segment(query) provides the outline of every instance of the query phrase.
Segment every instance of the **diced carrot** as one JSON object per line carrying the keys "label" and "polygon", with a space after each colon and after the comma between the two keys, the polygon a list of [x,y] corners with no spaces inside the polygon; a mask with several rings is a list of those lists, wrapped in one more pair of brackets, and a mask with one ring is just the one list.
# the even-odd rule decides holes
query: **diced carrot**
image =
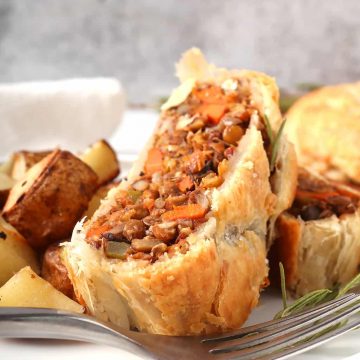
{"label": "diced carrot", "polygon": [[200,100],[205,103],[219,104],[223,104],[226,102],[226,98],[223,93],[220,87],[215,86],[211,86],[203,89],[195,89],[194,91],[194,95]]}
{"label": "diced carrot", "polygon": [[110,226],[108,224],[104,224],[97,227],[95,226],[89,229],[86,235],[87,238],[92,238],[90,237],[96,236],[97,237],[106,232],[110,229]]}
{"label": "diced carrot", "polygon": [[162,170],[162,161],[163,159],[162,154],[160,150],[156,148],[153,148],[149,150],[147,160],[145,164],[145,173],[149,175],[151,175]]}
{"label": "diced carrot", "polygon": [[352,198],[357,198],[359,197],[359,193],[357,188],[351,188],[347,189],[342,187],[340,189],[340,186],[337,190],[341,195],[346,196]]}
{"label": "diced carrot", "polygon": [[186,176],[179,182],[178,187],[181,192],[185,192],[190,189],[191,189],[193,185],[193,181],[191,180],[190,176]]}
{"label": "diced carrot", "polygon": [[203,116],[209,119],[210,122],[214,124],[218,124],[227,109],[227,106],[223,104],[203,104],[198,107],[197,106],[196,112],[200,113]]}
{"label": "diced carrot", "polygon": [[339,195],[339,193],[334,191],[322,192],[314,192],[303,190],[297,189],[296,193],[296,197],[299,198],[305,198],[321,200],[325,200],[330,197],[337,196]]}
{"label": "diced carrot", "polygon": [[206,211],[201,205],[197,204],[190,204],[186,205],[176,206],[173,210],[165,212],[162,216],[163,221],[173,221],[179,219],[197,219],[202,217],[205,215]]}

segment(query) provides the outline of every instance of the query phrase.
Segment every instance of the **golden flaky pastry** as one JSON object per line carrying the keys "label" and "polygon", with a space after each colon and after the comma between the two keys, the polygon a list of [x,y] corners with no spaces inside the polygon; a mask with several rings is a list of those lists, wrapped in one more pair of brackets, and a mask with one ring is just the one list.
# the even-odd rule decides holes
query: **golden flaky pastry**
{"label": "golden flaky pastry", "polygon": [[276,223],[277,236],[271,250],[271,270],[276,272],[279,262],[283,262],[286,278],[286,285],[293,295],[298,297],[318,289],[330,288],[347,283],[358,273],[360,264],[360,192],[356,189],[340,183],[331,181],[313,172],[309,172],[301,169],[299,173],[299,183],[294,203],[291,208],[279,216]]}
{"label": "golden flaky pastry", "polygon": [[[360,232],[360,209],[353,214],[349,214],[340,218],[336,216],[314,221],[304,221],[285,212],[278,219],[279,238],[274,242],[274,248],[285,268],[287,286],[294,295],[298,297],[317,289],[332,288],[340,284],[344,284],[351,280],[358,272],[360,261],[360,240],[358,236]],[[278,265],[278,261],[274,262],[274,267]]]}
{"label": "golden flaky pastry", "polygon": [[309,166],[330,177],[337,179],[343,179],[342,174],[356,182],[360,182],[360,152],[359,148],[360,130],[360,82],[357,83],[323,87],[302,97],[291,107],[286,116],[287,120],[286,130],[289,140],[294,142],[300,164]]}
{"label": "golden flaky pastry", "polygon": [[[133,327],[145,332],[173,335],[189,335],[220,332],[236,328],[242,325],[258,302],[260,291],[267,277],[268,269],[266,257],[266,237],[268,220],[291,204],[296,184],[296,163],[293,150],[284,137],[279,151],[274,172],[270,173],[268,156],[264,144],[264,127],[260,120],[266,114],[275,133],[282,121],[278,106],[278,89],[273,79],[263,74],[250,71],[227,71],[208,64],[198,49],[192,49],[185,53],[177,66],[177,70],[181,83],[165,104],[156,130],[130,172],[127,180],[111,191],[89,223],[76,226],[71,242],[65,247],[65,260],[77,295],[86,305],[90,313],[103,320],[107,320],[122,326]],[[149,255],[140,260],[128,255],[126,260],[111,259],[106,256],[102,247],[89,244],[89,235],[99,223],[114,213],[119,205],[119,196],[130,191],[131,187],[147,169],[147,159],[151,149],[172,123],[174,115],[196,86],[200,88],[217,85],[228,90],[237,85],[248,98],[254,111],[247,129],[238,144],[233,147],[234,153],[229,159],[222,183],[205,191],[211,207],[205,220],[186,237],[187,250],[181,252],[176,245],[172,245],[173,253],[165,252],[153,261],[147,260]],[[193,119],[183,115],[181,122],[191,123]],[[212,129],[210,125],[206,125],[208,130]],[[180,119],[175,125],[180,126]]]}

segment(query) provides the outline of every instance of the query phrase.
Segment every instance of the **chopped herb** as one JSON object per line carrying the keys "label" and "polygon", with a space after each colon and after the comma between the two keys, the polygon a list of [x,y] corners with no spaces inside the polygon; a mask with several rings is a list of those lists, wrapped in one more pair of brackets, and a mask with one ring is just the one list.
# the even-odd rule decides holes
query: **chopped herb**
{"label": "chopped herb", "polygon": [[128,195],[132,202],[135,203],[136,203],[139,198],[141,197],[142,193],[141,191],[135,190],[130,189],[129,191],[128,189]]}

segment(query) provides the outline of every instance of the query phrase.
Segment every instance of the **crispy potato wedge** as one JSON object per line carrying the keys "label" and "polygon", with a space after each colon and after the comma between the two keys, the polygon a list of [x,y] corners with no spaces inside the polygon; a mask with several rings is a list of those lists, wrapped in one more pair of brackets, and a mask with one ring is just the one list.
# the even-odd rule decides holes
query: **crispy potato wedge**
{"label": "crispy potato wedge", "polygon": [[28,151],[19,151],[13,154],[13,162],[11,172],[11,177],[16,180],[20,180],[24,177],[26,172],[34,165],[40,161],[45,157],[51,153],[51,151],[34,152]]}
{"label": "crispy potato wedge", "polygon": [[7,199],[10,189],[14,186],[15,182],[12,178],[11,175],[11,170],[13,166],[14,157],[12,156],[5,162],[0,164],[0,210],[3,207]]}
{"label": "crispy potato wedge", "polygon": [[80,155],[80,159],[92,168],[99,177],[99,185],[105,184],[117,177],[120,172],[120,166],[115,152],[106,140],[100,140],[94,144],[87,149],[84,153]]}
{"label": "crispy potato wedge", "polygon": [[100,187],[93,196],[88,205],[87,209],[83,215],[83,217],[86,216],[88,220],[89,220],[101,204],[101,200],[105,198],[109,190],[113,188],[119,184],[119,182],[114,182]]}
{"label": "crispy potato wedge", "polygon": [[0,172],[0,209],[3,207],[6,202],[7,199],[10,191],[13,186],[14,186],[15,182],[10,176],[5,173]]}
{"label": "crispy potato wedge", "polygon": [[10,176],[11,176],[12,166],[13,168],[14,157],[15,156],[11,155],[8,160],[0,164],[0,173],[6,174]]}
{"label": "crispy potato wedge", "polygon": [[51,244],[46,250],[43,257],[41,276],[47,281],[55,288],[70,298],[75,300],[76,299],[74,291],[73,286],[70,280],[67,269],[64,264],[62,258],[62,254],[64,247],[59,244]]}
{"label": "crispy potato wedge", "polygon": [[9,224],[2,218],[0,216],[0,287],[7,281],[18,271],[29,264],[34,271],[39,272],[39,267],[36,254],[23,237]]}
{"label": "crispy potato wedge", "polygon": [[24,178],[18,182],[11,190],[3,210],[3,217],[19,231],[34,248],[44,248],[49,244],[69,237],[74,226],[86,209],[91,198],[97,188],[98,178],[94,171],[77,157],[66,151],[56,150],[29,169]]}
{"label": "crispy potato wedge", "polygon": [[38,276],[30,267],[24,267],[0,288],[0,306],[31,307],[52,308],[79,313],[84,313],[84,307],[72,300],[57,290],[50,284],[46,281]]}

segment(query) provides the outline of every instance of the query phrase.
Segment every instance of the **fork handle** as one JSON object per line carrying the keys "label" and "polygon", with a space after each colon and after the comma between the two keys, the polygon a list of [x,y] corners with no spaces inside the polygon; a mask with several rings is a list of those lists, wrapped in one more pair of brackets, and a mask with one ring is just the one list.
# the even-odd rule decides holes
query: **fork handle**
{"label": "fork handle", "polygon": [[121,329],[121,333],[117,330],[112,329],[109,325],[101,323],[94,319],[88,316],[75,314],[52,309],[8,307],[0,307],[0,338],[10,338],[55,339],[82,341],[117,347],[132,353],[136,355],[149,357],[149,353],[134,340],[127,336],[127,330]]}

